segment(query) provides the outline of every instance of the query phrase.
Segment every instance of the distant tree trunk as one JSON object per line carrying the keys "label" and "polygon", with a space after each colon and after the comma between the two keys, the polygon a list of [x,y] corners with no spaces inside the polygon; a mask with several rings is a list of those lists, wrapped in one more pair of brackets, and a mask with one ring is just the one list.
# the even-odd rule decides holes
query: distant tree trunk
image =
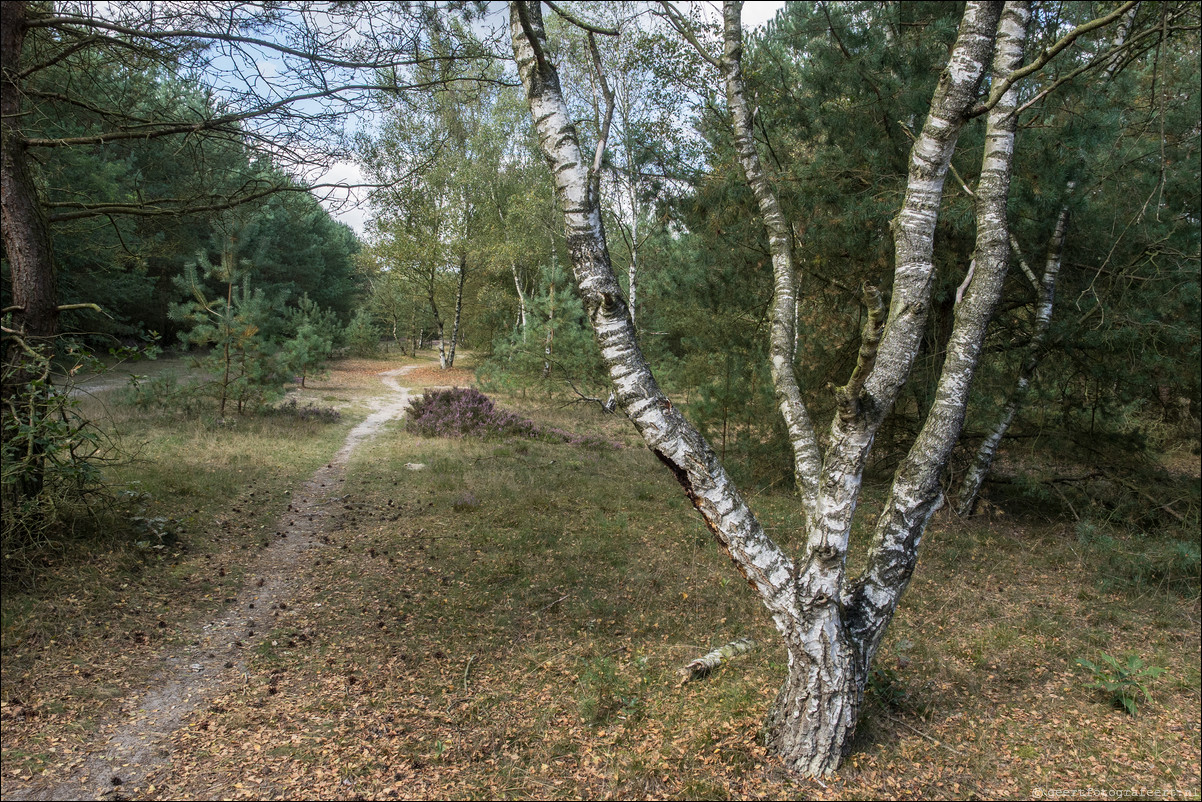
{"label": "distant tree trunk", "polygon": [[232,297],[233,288],[232,277],[227,285],[227,294],[226,305],[223,315],[223,373],[219,409],[219,418],[224,419],[230,384],[231,360],[230,346],[233,337],[232,326],[232,318],[233,314]]}
{"label": "distant tree trunk", "polygon": [[410,356],[415,358],[417,353],[419,332],[417,322],[417,305],[416,303],[411,306],[409,346],[410,346]]}
{"label": "distant tree trunk", "polygon": [[518,319],[517,321],[520,339],[525,340],[527,321],[526,299],[519,276],[516,261],[511,261],[511,268],[518,299]]}
{"label": "distant tree trunk", "polygon": [[1069,209],[1066,205],[1061,211],[1048,246],[1043,275],[1038,285],[1038,297],[1032,335],[1026,347],[1018,376],[1004,406],[1000,417],[979,448],[963,480],[957,497],[956,512],[963,516],[974,515],[982,485],[990,473],[999,445],[1024,401],[1042,357],[1042,351],[1050,325],[1053,310],[1056,281],[1061,264],[1069,217]]}
{"label": "distant tree trunk", "polygon": [[554,280],[552,280],[549,289],[549,302],[547,327],[544,339],[544,365],[542,375],[543,380],[550,378],[552,370],[552,362],[555,326],[554,314],[555,310],[555,293],[556,289]]}
{"label": "distant tree trunk", "polygon": [[444,370],[448,368],[444,336],[444,325],[439,312],[435,296],[435,288],[436,268],[431,266],[427,279],[427,294],[428,302],[434,318],[439,344],[439,358],[440,368]]}
{"label": "distant tree trunk", "polygon": [[459,335],[461,316],[463,293],[466,276],[466,254],[461,254],[457,286],[455,311],[453,321],[450,347],[448,356],[444,365],[444,369],[453,367]]}
{"label": "distant tree trunk", "polygon": [[[933,237],[943,183],[959,131],[975,103],[996,35],[999,41],[995,75],[1008,75],[1021,59],[1028,11],[1025,3],[1010,3],[1000,37],[997,30],[1002,3],[968,2],[954,48],[931,103],[931,112],[912,152],[906,197],[895,227],[896,264],[893,305],[878,344],[866,336],[852,379],[841,391],[831,439],[813,492],[815,503],[807,509],[807,543],[796,565],[762,529],[708,444],[661,392],[638,346],[629,312],[608,255],[599,199],[590,183],[574,126],[548,55],[539,3],[511,3],[511,27],[516,61],[565,219],[567,240],[577,284],[621,406],[654,454],[672,471],[709,528],[762,599],[784,639],[789,658],[788,674],[769,719],[769,743],[787,766],[812,776],[833,773],[850,747],[872,658],[910,575],[917,546],[929,516],[927,478],[943,469],[945,440],[954,441],[966,389],[985,328],[1004,275],[1005,253],[997,254],[997,209],[1005,209],[1005,195],[978,209],[983,225],[977,256],[990,264],[970,287],[953,341],[964,352],[946,360],[939,419],[928,421],[929,435],[911,453],[917,463],[900,471],[870,554],[870,570],[849,590],[842,586],[850,525],[871,440],[905,382],[925,327],[933,270]],[[792,354],[790,287],[777,269],[772,348],[773,369]],[[1009,92],[991,115],[985,171],[1007,171],[1010,152],[995,129],[1013,122],[1015,92]],[[730,94],[741,42],[740,3],[726,4],[726,49],[721,63]],[[754,162],[742,142],[738,145],[745,172],[754,174]],[[1006,182],[999,180],[982,194],[1004,193]],[[760,193],[761,211],[773,212]],[[774,264],[785,251],[773,246]]]}

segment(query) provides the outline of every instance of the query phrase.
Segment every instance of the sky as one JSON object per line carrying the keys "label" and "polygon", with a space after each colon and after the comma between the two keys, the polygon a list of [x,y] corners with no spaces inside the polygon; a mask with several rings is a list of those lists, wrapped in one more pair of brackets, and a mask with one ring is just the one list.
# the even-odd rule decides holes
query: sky
{"label": "sky", "polygon": [[[361,237],[365,234],[367,221],[370,214],[369,204],[365,202],[348,202],[342,193],[334,193],[343,200],[322,201],[335,219],[348,225]],[[744,3],[742,14],[744,27],[750,29],[758,28],[774,17],[785,4],[783,0],[752,0]],[[343,183],[350,184],[361,183],[365,180],[357,165],[352,162],[346,161],[336,163],[331,170],[320,179],[318,183]],[[699,3],[718,19],[721,14],[720,5],[714,2]]]}

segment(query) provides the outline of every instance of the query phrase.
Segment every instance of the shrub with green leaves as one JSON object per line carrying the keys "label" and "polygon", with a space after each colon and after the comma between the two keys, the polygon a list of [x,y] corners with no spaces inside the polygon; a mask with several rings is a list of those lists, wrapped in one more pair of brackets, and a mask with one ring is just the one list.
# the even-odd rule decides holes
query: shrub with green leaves
{"label": "shrub with green leaves", "polygon": [[307,377],[320,372],[333,349],[337,326],[336,316],[332,311],[320,309],[306,294],[301,299],[297,308],[289,313],[289,323],[294,335],[282,346],[282,358],[287,370],[300,377],[300,384],[303,389]]}
{"label": "shrub with green leaves", "polygon": [[347,348],[352,355],[363,357],[371,357],[378,354],[380,347],[380,333],[369,311],[358,310],[344,331],[344,338]]}
{"label": "shrub with green leaves", "polygon": [[1077,664],[1087,669],[1094,679],[1084,687],[1104,692],[1113,706],[1126,711],[1129,715],[1136,715],[1138,711],[1137,701],[1141,699],[1146,702],[1151,702],[1151,697],[1146,685],[1166,672],[1164,668],[1148,666],[1139,658],[1133,655],[1129,656],[1124,664],[1110,654],[1102,654],[1099,664],[1083,659],[1077,659]]}

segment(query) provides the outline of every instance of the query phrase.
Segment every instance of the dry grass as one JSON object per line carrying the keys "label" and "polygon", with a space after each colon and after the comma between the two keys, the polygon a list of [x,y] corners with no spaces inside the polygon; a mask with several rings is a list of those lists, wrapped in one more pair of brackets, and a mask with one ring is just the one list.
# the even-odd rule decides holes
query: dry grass
{"label": "dry grass", "polygon": [[[1067,528],[1002,517],[964,523],[942,513],[930,527],[919,568],[881,653],[855,751],[835,780],[824,785],[783,775],[758,742],[761,723],[783,677],[785,657],[766,615],[686,504],[679,490],[624,422],[587,406],[524,406],[515,398],[501,402],[550,425],[625,441],[621,451],[591,451],[549,442],[437,440],[411,436],[398,427],[353,465],[329,543],[301,567],[296,598],[278,610],[244,685],[214,701],[174,737],[174,765],[138,794],[150,798],[1019,798],[1053,789],[1168,789],[1189,799],[1199,793],[1199,600],[1160,590],[1121,594],[1099,583],[1098,565]],[[5,721],[4,776],[38,770],[61,750],[87,741],[83,705],[57,707],[62,697],[94,688],[115,650],[80,633],[70,647],[73,659],[44,648],[35,670],[12,682],[5,645],[5,710],[17,692],[38,717]],[[1074,662],[1131,652],[1167,670],[1136,718],[1120,712],[1084,685],[1090,679]],[[676,669],[710,647],[747,634],[765,645],[701,682],[679,687]],[[767,490],[752,502],[779,541],[795,544],[798,519],[790,497]],[[313,393],[348,394],[352,376],[335,373]],[[80,656],[94,677],[71,674]],[[159,614],[175,628],[178,612],[164,608]],[[236,471],[237,456],[212,453]],[[181,449],[201,445],[184,433]]]}

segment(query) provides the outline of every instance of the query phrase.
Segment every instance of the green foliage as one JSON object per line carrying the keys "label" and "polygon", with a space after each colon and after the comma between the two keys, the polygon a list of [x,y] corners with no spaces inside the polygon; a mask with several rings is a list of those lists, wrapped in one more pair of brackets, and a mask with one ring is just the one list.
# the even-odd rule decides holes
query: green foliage
{"label": "green foliage", "polygon": [[337,333],[337,319],[333,312],[321,309],[305,294],[297,307],[289,313],[289,324],[293,332],[291,338],[284,343],[281,354],[287,370],[300,376],[301,388],[305,387],[305,378],[321,370],[332,351]]}
{"label": "green foliage", "polygon": [[1133,717],[1138,711],[1137,701],[1152,702],[1147,685],[1166,672],[1164,668],[1145,666],[1143,660],[1133,655],[1129,656],[1124,664],[1110,654],[1102,654],[1099,664],[1080,658],[1075,663],[1089,671],[1094,679],[1084,687],[1102,691],[1114,707],[1124,710]]}
{"label": "green foliage", "polygon": [[1097,560],[1099,583],[1114,590],[1141,593],[1151,590],[1167,590],[1186,596],[1195,596],[1202,585],[1202,552],[1196,535],[1191,536],[1187,531],[1168,529],[1151,533],[1124,531],[1105,521],[1083,519],[1076,524],[1077,541]]}
{"label": "green foliage", "polygon": [[639,676],[637,680],[632,681],[614,661],[607,657],[596,657],[584,661],[579,674],[577,698],[578,711],[586,723],[594,726],[607,724],[616,717],[637,719],[641,717],[650,680],[646,658],[637,658],[629,666],[636,669]]}
{"label": "green foliage", "polygon": [[[4,406],[0,421],[3,430],[0,460],[0,523],[4,581],[29,582],[36,571],[62,552],[72,536],[75,522],[93,516],[96,504],[105,501],[108,489],[100,468],[118,457],[114,443],[80,411],[71,376],[80,369],[103,372],[104,367],[87,349],[68,341],[59,359],[69,366],[67,380],[60,382],[52,376],[53,358],[47,353],[16,343],[17,336],[6,337],[3,344],[10,349],[3,369]],[[119,355],[129,357],[135,352],[126,348]]]}
{"label": "green foliage", "polygon": [[[101,337],[130,337],[150,328],[175,336],[177,323],[170,315],[175,279],[201,249],[214,259],[226,246],[220,218],[190,210],[252,196],[257,198],[240,206],[246,219],[238,249],[253,261],[255,286],[280,303],[307,294],[321,306],[348,320],[359,296],[353,258],[360,246],[352,230],[333,220],[319,202],[269,160],[256,156],[243,139],[199,128],[183,137],[116,138],[103,144],[39,149],[36,180],[50,217],[60,300],[63,304],[94,303],[104,312],[82,309],[63,312],[62,328],[85,333],[99,344]],[[172,58],[146,50],[125,50],[118,59],[100,48],[76,48],[48,61],[24,77],[27,101],[21,129],[29,137],[55,139],[96,136],[112,130],[117,119],[195,124],[222,115],[217,95],[195,78],[172,69]],[[43,40],[44,28],[32,31],[26,48],[48,58],[61,43]],[[4,307],[12,305],[7,263],[0,292]],[[269,333],[280,322],[283,316],[268,321]],[[70,102],[68,96],[86,97],[88,103]],[[99,206],[113,213],[96,215]],[[283,190],[262,197],[272,187]],[[132,210],[154,214],[122,214]]]}
{"label": "green foliage", "polygon": [[494,351],[483,373],[486,380],[501,381],[509,386],[538,387],[549,392],[570,388],[569,382],[580,391],[602,397],[608,392],[608,380],[602,365],[592,330],[585,316],[582,303],[566,271],[556,260],[540,271],[538,290],[527,299],[527,329],[507,332],[494,341]]}
{"label": "green foliage", "polygon": [[358,310],[354,315],[344,332],[343,337],[349,352],[355,356],[370,357],[378,354],[380,347],[380,333],[369,311],[365,310]]}
{"label": "green foliage", "polygon": [[[195,359],[196,365],[210,373],[210,382],[195,389],[215,397],[219,416],[224,419],[228,403],[234,402],[239,413],[258,408],[279,394],[283,379],[283,373],[273,345],[261,332],[269,307],[261,290],[251,291],[248,275],[250,264],[237,262],[232,244],[237,238],[232,236],[219,264],[211,262],[203,252],[198,254],[197,263],[188,264],[179,286],[192,294],[193,301],[172,305],[171,317],[187,327],[179,336],[186,344],[210,349],[207,355]],[[203,269],[204,277],[224,283],[223,297],[208,297],[198,275],[198,266]]]}

